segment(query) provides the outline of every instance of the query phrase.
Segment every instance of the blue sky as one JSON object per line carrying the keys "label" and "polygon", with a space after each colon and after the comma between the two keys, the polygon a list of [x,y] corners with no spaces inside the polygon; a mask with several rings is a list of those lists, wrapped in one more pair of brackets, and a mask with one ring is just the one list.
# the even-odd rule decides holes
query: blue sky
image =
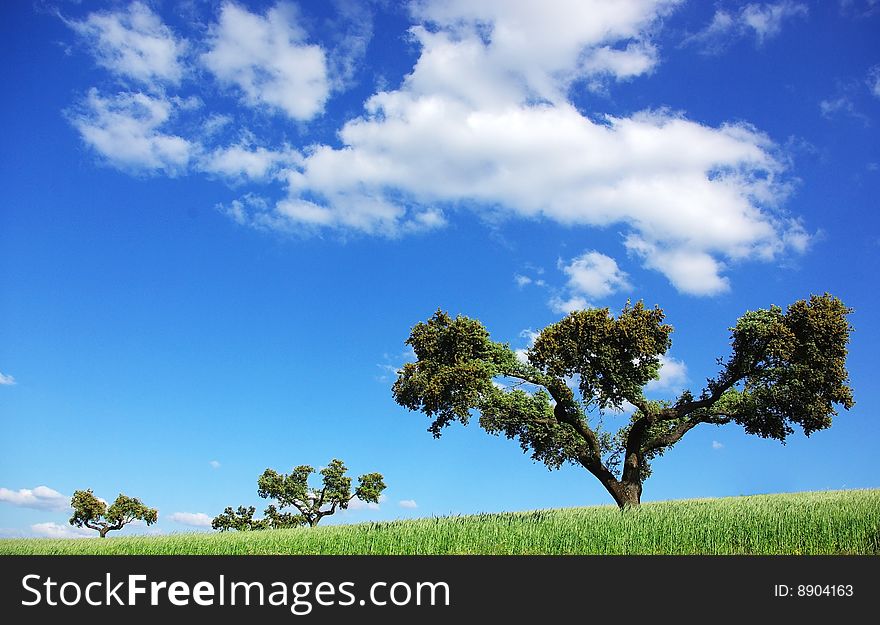
{"label": "blue sky", "polygon": [[191,531],[229,505],[266,505],[255,493],[259,472],[343,458],[353,474],[381,471],[388,485],[382,505],[335,515],[333,522],[612,503],[599,482],[574,466],[551,472],[522,454],[516,442],[488,436],[474,424],[431,438],[428,418],[395,405],[390,390],[411,327],[439,308],[481,319],[496,339],[524,349],[531,334],[577,307],[597,305],[619,310],[628,298],[662,306],[676,331],[652,398],[673,397],[685,387],[697,392],[728,350],[728,329],[742,312],[830,291],[855,309],[849,367],[857,405],[809,439],[797,432],[786,445],[747,436],[735,426],[696,428],[654,466],[643,500],[879,486],[874,442],[880,435],[876,382],[880,164],[880,4],[877,0],[734,2],[654,0],[533,2],[490,0],[258,3],[188,2],[6,2],[2,8],[2,110],[0,242],[0,531],[5,535],[69,536],[67,501],[74,490],[89,487],[108,501],[122,491],[160,509],[159,532]]}

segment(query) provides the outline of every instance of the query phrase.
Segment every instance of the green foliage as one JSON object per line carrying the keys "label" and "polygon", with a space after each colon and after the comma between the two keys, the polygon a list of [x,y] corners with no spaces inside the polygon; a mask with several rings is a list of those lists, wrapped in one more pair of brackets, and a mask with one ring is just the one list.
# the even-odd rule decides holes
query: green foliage
{"label": "green foliage", "polygon": [[[221,531],[233,529],[242,531],[266,529],[279,529],[306,525],[315,526],[322,518],[333,514],[339,509],[347,509],[351,500],[356,497],[365,502],[376,503],[385,487],[382,474],[371,473],[360,476],[357,488],[352,492],[352,479],[346,475],[347,469],[342,460],[334,459],[321,470],[322,484],[321,489],[309,487],[308,479],[316,471],[312,466],[302,465],[295,467],[290,474],[281,474],[269,467],[258,478],[258,495],[263,498],[276,500],[279,506],[269,505],[264,512],[264,519],[252,519],[256,509],[239,506],[237,513],[230,507],[212,520],[212,527]],[[293,507],[297,512],[280,512],[285,507]]]}
{"label": "green foliage", "polygon": [[235,530],[240,531],[247,531],[259,529],[266,529],[267,525],[264,520],[252,518],[257,510],[252,506],[248,507],[240,506],[235,510],[231,507],[226,507],[223,513],[215,517],[212,521],[212,528],[221,531]]}
{"label": "green foliage", "polygon": [[149,508],[138,499],[119,494],[116,500],[108,507],[92,493],[92,489],[75,491],[71,500],[74,515],[68,520],[70,524],[79,527],[85,527],[98,531],[102,539],[109,531],[118,530],[137,519],[143,521],[149,526],[158,520],[158,510]]}
{"label": "green foliage", "polygon": [[[658,376],[661,358],[670,347],[672,327],[664,323],[663,310],[629,302],[615,318],[607,308],[575,311],[540,332],[523,363],[506,344],[493,342],[480,321],[437,311],[428,321],[415,325],[407,341],[418,359],[402,367],[391,391],[397,403],[413,411],[422,411],[431,419],[429,430],[438,439],[444,428],[456,421],[466,424],[476,412],[483,430],[518,440],[523,451],[554,469],[567,462],[584,467],[600,480],[621,507],[638,504],[643,482],[651,473],[650,462],[678,442],[691,429],[700,424],[739,423],[747,433],[784,440],[798,424],[807,435],[830,426],[838,406],[848,409],[854,405],[846,368],[847,345],[852,328],[846,318],[851,311],[837,298],[827,294],[795,302],[784,312],[777,306],[745,313],[731,330],[731,354],[718,377],[710,380],[697,399],[690,390],[669,401],[648,401],[643,388]],[[636,407],[631,419],[614,433],[604,430],[604,420],[627,403]]]}
{"label": "green foliage", "polygon": [[745,313],[732,330],[733,354],[719,380],[742,378],[741,387],[728,395],[720,407],[749,433],[782,441],[793,432],[792,424],[800,425],[806,435],[831,426],[836,404],[850,410],[854,402],[846,368],[847,345],[852,328],[846,319],[851,310],[835,297],[826,294],[795,302],[784,315],[779,307]]}
{"label": "green foliage", "polygon": [[500,364],[502,348],[489,340],[488,333],[479,321],[460,316],[455,319],[439,310],[425,323],[420,323],[414,328],[407,342],[413,349],[418,359],[416,363],[406,363],[393,389],[396,402],[413,410],[420,410],[435,419],[429,430],[438,438],[443,427],[456,420],[465,424],[469,421],[470,410],[480,405],[483,397],[492,392],[492,378],[503,373]]}
{"label": "green foliage", "polygon": [[665,315],[660,308],[646,309],[641,301],[631,307],[629,301],[616,320],[607,308],[574,311],[562,320],[545,328],[538,336],[528,353],[529,363],[557,379],[578,376],[579,389],[584,400],[602,409],[619,408],[626,401],[642,397],[642,387],[658,376],[660,356],[666,353],[671,344],[670,337],[672,327],[662,323]]}
{"label": "green foliage", "polygon": [[109,541],[46,539],[0,539],[0,555],[282,555],[623,555],[646,554],[692,555],[790,555],[803,554],[846,555],[880,555],[880,489],[801,493],[647,503],[623,513],[610,506],[403,520],[254,532],[194,533],[159,536],[128,536]]}

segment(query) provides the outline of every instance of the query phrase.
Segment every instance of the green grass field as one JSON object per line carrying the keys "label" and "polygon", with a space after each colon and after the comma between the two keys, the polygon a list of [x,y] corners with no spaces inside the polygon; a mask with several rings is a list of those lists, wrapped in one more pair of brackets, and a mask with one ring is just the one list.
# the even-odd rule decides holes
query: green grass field
{"label": "green grass field", "polygon": [[649,503],[624,513],[612,506],[447,517],[238,533],[186,533],[161,536],[73,540],[25,539],[0,539],[0,555],[72,554],[126,555],[363,554],[394,555],[441,554],[673,554],[880,554],[880,489],[819,492]]}

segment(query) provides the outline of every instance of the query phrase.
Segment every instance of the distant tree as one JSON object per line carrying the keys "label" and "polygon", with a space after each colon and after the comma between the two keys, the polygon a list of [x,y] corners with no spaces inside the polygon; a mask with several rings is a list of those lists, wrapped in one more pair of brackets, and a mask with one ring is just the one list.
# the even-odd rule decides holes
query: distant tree
{"label": "distant tree", "polygon": [[95,496],[92,489],[75,491],[70,504],[73,509],[73,515],[69,520],[70,524],[79,527],[85,527],[98,531],[101,538],[104,538],[109,531],[120,530],[126,525],[136,520],[142,520],[149,526],[157,521],[158,515],[157,510],[145,506],[139,499],[120,494],[109,507]]}
{"label": "distant tree", "polygon": [[[393,386],[394,399],[402,406],[425,413],[433,420],[429,430],[438,439],[444,427],[457,420],[467,425],[473,410],[479,413],[480,426],[489,433],[518,439],[523,450],[552,469],[567,463],[580,465],[597,478],[621,508],[640,504],[643,481],[650,475],[650,464],[697,425],[737,423],[748,433],[783,442],[798,424],[806,435],[830,427],[836,404],[850,410],[854,403],[845,363],[851,327],[846,316],[852,311],[836,298],[828,294],[794,302],[785,313],[777,306],[744,313],[731,330],[732,353],[726,360],[718,359],[721,370],[696,397],[687,390],[671,401],[651,401],[644,396],[644,385],[658,377],[660,358],[670,348],[672,327],[663,323],[664,313],[660,308],[646,309],[642,302],[626,306],[615,319],[607,308],[576,311],[542,330],[522,361],[507,344],[493,342],[480,321],[438,311],[426,322],[415,325],[407,342],[413,349],[418,361],[405,364]],[[603,421],[629,403],[634,409],[632,416],[615,434],[604,430]]]}
{"label": "distant tree", "polygon": [[[307,480],[316,471],[312,466],[302,465],[297,467],[289,474],[280,474],[272,469],[266,469],[258,479],[258,493],[261,498],[277,500],[278,506],[270,505],[264,510],[264,519],[252,519],[256,509],[240,506],[236,512],[230,507],[212,520],[212,527],[221,531],[232,529],[243,530],[275,529],[305,525],[314,526],[324,517],[334,514],[338,509],[347,509],[354,497],[366,503],[377,503],[382,491],[386,488],[381,473],[371,473],[360,476],[357,488],[352,492],[352,478],[345,476],[347,469],[341,460],[333,459],[326,468],[321,469],[322,485],[320,489],[310,487]],[[297,512],[281,512],[280,509],[294,507]]]}
{"label": "distant tree", "polygon": [[262,519],[254,519],[255,507],[249,507],[239,506],[236,512],[232,507],[227,507],[222,514],[215,517],[212,521],[212,528],[222,531],[232,530],[245,531],[263,529],[267,528],[266,521]]}

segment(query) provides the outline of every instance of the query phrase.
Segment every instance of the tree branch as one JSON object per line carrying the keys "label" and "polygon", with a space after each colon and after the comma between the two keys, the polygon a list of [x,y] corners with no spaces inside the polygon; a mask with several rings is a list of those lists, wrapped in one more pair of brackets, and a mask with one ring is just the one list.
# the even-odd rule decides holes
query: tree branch
{"label": "tree branch", "polygon": [[720,399],[723,394],[746,376],[746,373],[739,376],[733,377],[715,386],[711,394],[698,400],[689,401],[672,407],[662,409],[655,414],[652,418],[652,422],[658,422],[676,420],[684,417],[696,411],[711,407]]}
{"label": "tree branch", "polygon": [[652,451],[675,444],[692,428],[701,423],[706,422],[704,417],[697,415],[683,422],[665,434],[657,437],[646,443],[643,449],[644,453]]}
{"label": "tree branch", "polygon": [[617,480],[614,476],[601,461],[601,451],[597,435],[589,426],[575,403],[573,393],[564,381],[544,374],[532,366],[519,363],[513,371],[504,372],[506,376],[516,378],[528,383],[544,388],[556,403],[553,413],[557,423],[564,423],[572,427],[585,442],[587,454],[580,454],[576,460],[601,480]]}

